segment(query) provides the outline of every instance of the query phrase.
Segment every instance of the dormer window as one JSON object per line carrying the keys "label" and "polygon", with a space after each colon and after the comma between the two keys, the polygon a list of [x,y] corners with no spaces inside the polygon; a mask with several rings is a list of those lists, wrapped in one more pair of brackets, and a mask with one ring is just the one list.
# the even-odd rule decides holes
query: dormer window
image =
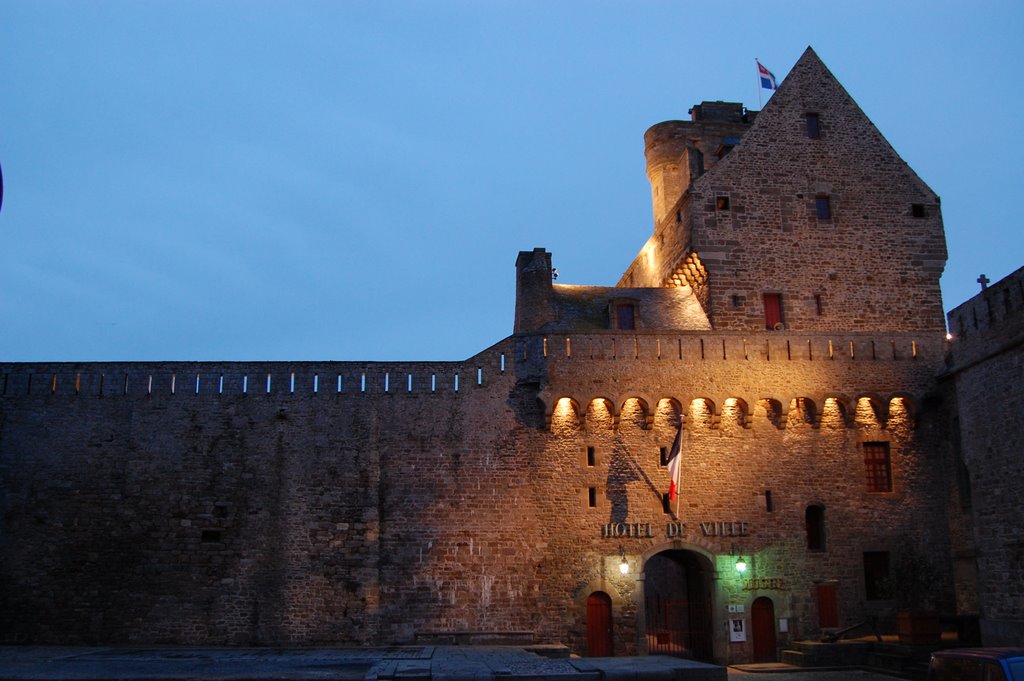
{"label": "dormer window", "polygon": [[613,324],[615,329],[620,330],[634,330],[636,327],[636,307],[634,303],[628,302],[617,302],[612,305]]}

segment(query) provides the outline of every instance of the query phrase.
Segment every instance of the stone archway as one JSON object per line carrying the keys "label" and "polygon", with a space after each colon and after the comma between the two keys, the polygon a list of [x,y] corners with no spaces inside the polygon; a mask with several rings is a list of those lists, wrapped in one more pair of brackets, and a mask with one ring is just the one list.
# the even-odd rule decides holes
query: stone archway
{"label": "stone archway", "polygon": [[708,558],[694,551],[679,549],[668,549],[650,556],[644,564],[643,588],[645,628],[648,654],[665,654],[705,661],[713,659],[713,631],[712,614],[714,569]]}

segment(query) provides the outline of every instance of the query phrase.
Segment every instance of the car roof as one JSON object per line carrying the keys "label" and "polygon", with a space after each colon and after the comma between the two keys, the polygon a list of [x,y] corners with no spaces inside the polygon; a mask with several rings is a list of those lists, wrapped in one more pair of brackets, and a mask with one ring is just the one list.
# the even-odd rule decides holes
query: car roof
{"label": "car roof", "polygon": [[990,659],[988,660],[1017,658],[1018,657],[1024,658],[1024,648],[1010,647],[991,647],[989,648],[955,648],[936,651],[933,653],[933,657],[967,658]]}

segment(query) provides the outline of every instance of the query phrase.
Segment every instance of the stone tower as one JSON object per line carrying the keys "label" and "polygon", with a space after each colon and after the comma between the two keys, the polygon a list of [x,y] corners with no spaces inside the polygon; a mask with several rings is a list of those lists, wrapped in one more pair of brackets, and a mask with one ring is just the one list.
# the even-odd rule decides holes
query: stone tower
{"label": "stone tower", "polygon": [[648,170],[654,200],[655,234],[618,283],[625,287],[670,285],[681,269],[707,272],[707,297],[702,302],[714,328],[723,330],[788,329],[803,331],[846,331],[878,329],[943,332],[944,322],[938,281],[947,260],[939,198],[904,162],[809,47],[759,115],[743,112],[739,104],[706,103],[691,110],[692,122],[666,122],[652,127],[646,135]]}

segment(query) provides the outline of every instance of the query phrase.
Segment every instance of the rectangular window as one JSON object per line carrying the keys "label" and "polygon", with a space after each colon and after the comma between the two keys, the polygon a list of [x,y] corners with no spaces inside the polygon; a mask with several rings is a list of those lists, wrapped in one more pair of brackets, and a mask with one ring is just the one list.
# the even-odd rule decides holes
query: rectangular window
{"label": "rectangular window", "polygon": [[631,330],[635,329],[635,308],[633,304],[625,303],[615,304],[615,313],[616,329],[623,330]]}
{"label": "rectangular window", "polygon": [[764,492],[765,506],[766,512],[774,512],[774,503],[772,493],[769,489]]}
{"label": "rectangular window", "polygon": [[730,201],[728,196],[716,196],[716,210],[729,210],[730,206]]}
{"label": "rectangular window", "polygon": [[672,510],[670,496],[668,493],[663,493],[662,498],[662,502],[663,512],[666,514],[671,514]]}
{"label": "rectangular window", "polygon": [[864,442],[863,447],[867,487],[867,492],[883,493],[892,491],[892,475],[891,468],[890,447],[888,442]]}
{"label": "rectangular window", "polygon": [[660,465],[663,467],[667,466],[668,462],[668,455],[669,449],[666,447],[660,447]]}
{"label": "rectangular window", "polygon": [[597,493],[595,487],[588,487],[588,508],[596,508],[597,504]]}
{"label": "rectangular window", "polygon": [[777,293],[764,293],[763,298],[765,325],[766,330],[779,330],[783,329],[782,311],[781,294]]}
{"label": "rectangular window", "polygon": [[885,551],[871,551],[863,553],[863,566],[864,572],[865,594],[867,600],[886,600],[891,597],[887,587],[889,575],[889,553]]}
{"label": "rectangular window", "polygon": [[830,197],[827,195],[818,195],[815,200],[817,220],[828,220],[832,217],[830,201]]}
{"label": "rectangular window", "polygon": [[819,115],[816,113],[806,113],[806,132],[809,139],[820,139],[820,126]]}
{"label": "rectangular window", "polygon": [[823,299],[821,294],[815,294],[814,298],[815,302],[816,312],[818,316],[823,316],[824,312],[823,307]]}
{"label": "rectangular window", "polygon": [[587,467],[594,467],[596,464],[596,452],[595,447],[591,446],[587,446]]}
{"label": "rectangular window", "polygon": [[926,217],[926,212],[924,204],[914,203],[911,208],[912,208],[912,217],[917,218],[922,218]]}

